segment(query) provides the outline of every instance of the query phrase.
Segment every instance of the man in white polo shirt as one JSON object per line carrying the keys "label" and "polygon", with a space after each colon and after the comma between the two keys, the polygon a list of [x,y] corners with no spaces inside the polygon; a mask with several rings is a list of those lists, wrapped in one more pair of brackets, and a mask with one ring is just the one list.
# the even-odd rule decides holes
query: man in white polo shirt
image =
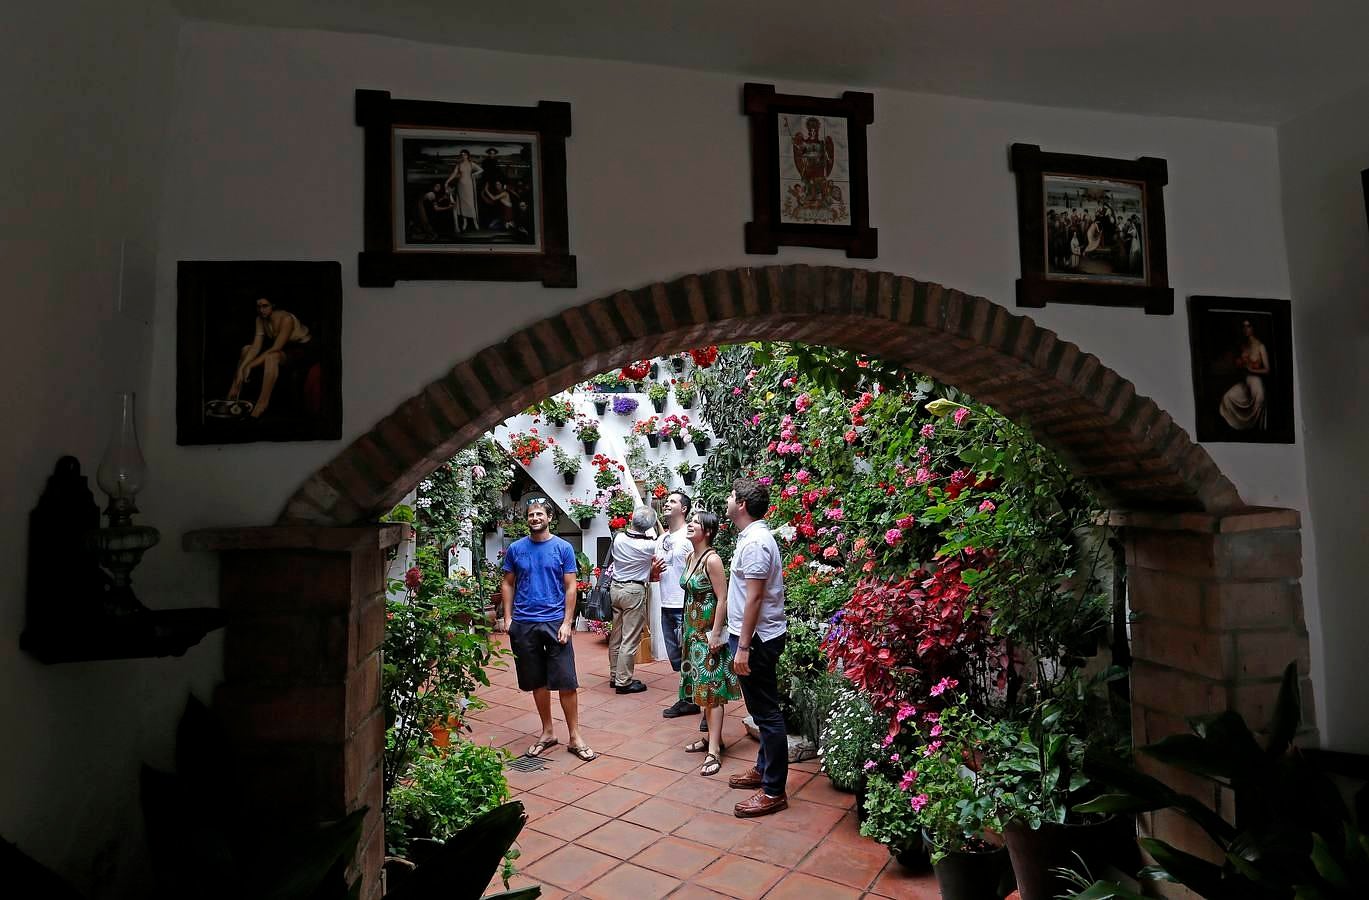
{"label": "man in white polo shirt", "polygon": [[[686,523],[692,507],[692,499],[682,491],[672,491],[664,502],[665,531],[657,541],[656,556],[664,562],[664,572],[659,582],[660,600],[660,625],[672,670],[678,673],[682,664],[681,633],[685,595],[681,580],[684,573],[684,564],[692,546],[686,536]],[[700,708],[690,700],[682,699],[662,711],[663,717],[672,718],[700,714]]]}
{"label": "man in white polo shirt", "polygon": [[753,478],[738,478],[727,502],[727,513],[738,531],[727,594],[729,643],[746,706],[760,732],[760,747],[754,769],[730,777],[730,787],[756,790],[752,796],[734,805],[735,816],[744,818],[764,816],[787,808],[788,745],[777,678],[777,664],[787,638],[781,555],[774,538],[763,520],[771,502],[768,489]]}

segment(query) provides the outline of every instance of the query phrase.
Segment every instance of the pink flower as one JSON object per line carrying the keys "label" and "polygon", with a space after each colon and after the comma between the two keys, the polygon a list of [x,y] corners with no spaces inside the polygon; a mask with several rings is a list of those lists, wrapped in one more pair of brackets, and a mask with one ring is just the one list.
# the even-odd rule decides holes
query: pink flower
{"label": "pink flower", "polygon": [[910,803],[914,812],[919,812],[929,803],[929,797],[925,794],[921,794],[911,798]]}
{"label": "pink flower", "polygon": [[476,465],[471,468],[471,473],[474,478],[479,479],[485,477],[486,473],[486,468],[480,465]]}
{"label": "pink flower", "polygon": [[840,507],[833,507],[826,510],[825,513],[826,517],[831,520],[840,521],[844,518],[844,510]]}
{"label": "pink flower", "polygon": [[743,392],[742,387],[738,386],[733,388],[732,393],[733,396],[741,396]]}
{"label": "pink flower", "polygon": [[886,748],[892,744],[895,736],[889,733],[883,741],[881,746]]}
{"label": "pink flower", "polygon": [[900,761],[900,754],[896,753],[890,755],[889,759],[891,763],[896,763]]}
{"label": "pink flower", "polygon": [[915,525],[915,517],[908,515],[897,520],[895,524],[901,530],[909,530]]}
{"label": "pink flower", "polygon": [[935,723],[939,721],[939,713],[934,711],[929,711],[923,715],[923,721],[927,723]]}
{"label": "pink flower", "polygon": [[935,433],[935,428],[933,424],[924,424],[921,428],[919,433],[922,438],[932,438]]}
{"label": "pink flower", "polygon": [[902,537],[902,532],[896,528],[891,528],[885,532],[884,538],[887,545],[894,546],[898,544]]}
{"label": "pink flower", "polygon": [[862,572],[867,573],[873,572],[875,568],[875,564],[873,560],[870,560],[862,565]]}
{"label": "pink flower", "polygon": [[751,420],[751,424],[753,427],[759,425],[761,418],[760,414],[754,414]]}
{"label": "pink flower", "polygon": [[798,490],[797,486],[791,484],[784,487],[781,492],[781,496],[786,499],[792,498],[798,494]]}
{"label": "pink flower", "polygon": [[843,436],[846,443],[853,444],[858,438],[858,434],[853,430],[847,430]]}
{"label": "pink flower", "polygon": [[896,722],[901,723],[916,714],[916,707],[906,702],[902,702],[895,716]]}
{"label": "pink flower", "polygon": [[986,513],[993,512],[996,508],[996,507],[992,500],[986,499],[980,504],[978,510],[982,513]]}
{"label": "pink flower", "polygon": [[900,789],[906,792],[911,789],[918,776],[917,770],[910,770],[904,774],[899,783]]}
{"label": "pink flower", "polygon": [[943,727],[939,724],[935,724],[930,730],[929,735],[932,737],[939,737],[943,731]]}
{"label": "pink flower", "polygon": [[931,481],[934,477],[929,468],[924,466],[918,468],[916,474],[916,483],[925,483]]}
{"label": "pink flower", "polygon": [[834,559],[838,556],[839,552],[837,548],[833,546],[829,546],[823,550],[823,557],[826,559]]}
{"label": "pink flower", "polygon": [[800,469],[795,475],[795,479],[801,484],[808,484],[811,480],[811,474],[805,469]]}
{"label": "pink flower", "polygon": [[964,421],[970,416],[970,409],[963,407],[959,407],[953,415],[953,422],[958,427],[962,426]]}
{"label": "pink flower", "polygon": [[758,479],[760,484],[768,486],[773,482],[772,476],[763,476]]}
{"label": "pink flower", "polygon": [[796,383],[796,379],[793,377],[788,377],[782,381],[782,387],[786,388],[790,388],[794,387]]}
{"label": "pink flower", "polygon": [[800,412],[805,412],[812,407],[812,400],[808,393],[803,393],[796,400],[796,409]]}
{"label": "pink flower", "polygon": [[877,764],[874,760],[868,760],[863,764],[863,769],[868,772],[876,768]]}
{"label": "pink flower", "polygon": [[422,583],[423,577],[421,570],[416,566],[409,568],[405,573],[404,580],[406,588],[411,591],[417,591]]}
{"label": "pink flower", "polygon": [[928,757],[940,750],[943,745],[942,741],[937,740],[929,743],[923,750],[923,756]]}
{"label": "pink flower", "polygon": [[939,696],[947,690],[954,688],[958,685],[958,681],[948,677],[944,677],[935,685],[930,689],[929,694],[932,696]]}

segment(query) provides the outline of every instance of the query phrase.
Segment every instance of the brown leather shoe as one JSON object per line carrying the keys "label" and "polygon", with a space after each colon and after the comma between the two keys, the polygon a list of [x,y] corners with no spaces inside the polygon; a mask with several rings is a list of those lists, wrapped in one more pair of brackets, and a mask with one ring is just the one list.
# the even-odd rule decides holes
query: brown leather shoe
{"label": "brown leather shoe", "polygon": [[732,775],[729,779],[729,787],[736,789],[755,789],[760,788],[763,782],[763,777],[761,772],[753,766],[751,769],[746,772]]}
{"label": "brown leather shoe", "polygon": [[740,818],[747,818],[763,816],[787,809],[787,796],[770,797],[763,790],[759,790],[746,800],[739,803],[734,807],[735,815]]}

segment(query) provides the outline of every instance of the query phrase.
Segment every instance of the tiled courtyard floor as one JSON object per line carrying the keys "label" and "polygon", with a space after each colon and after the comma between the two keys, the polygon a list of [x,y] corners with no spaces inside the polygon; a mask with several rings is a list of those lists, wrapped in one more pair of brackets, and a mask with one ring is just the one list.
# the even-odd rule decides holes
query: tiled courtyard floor
{"label": "tiled courtyard floor", "polygon": [[[618,695],[608,686],[607,641],[596,635],[578,632],[574,637],[581,690],[579,696],[583,736],[600,757],[585,764],[566,751],[567,736],[559,704],[552,698],[559,744],[545,753],[546,771],[507,773],[511,793],[526,805],[529,822],[519,838],[519,873],[509,887],[542,884],[544,898],[590,898],[594,900],[654,900],[658,898],[761,898],[930,900],[939,896],[933,876],[908,877],[882,846],[859,835],[852,796],[834,791],[814,760],[790,766],[787,811],[748,821],[734,817],[733,805],[749,793],[728,788],[728,776],[752,766],[758,745],[742,729],[743,703],[729,704],[724,739],[728,744],[721,773],[708,779],[697,774],[703,755],[683,752],[683,746],[698,736],[698,717],[662,719],[661,710],[675,701],[678,680],[666,661],[637,666],[637,675],[650,689],[640,694]],[[530,695],[518,691],[510,657],[508,670],[491,670],[492,687],[479,692],[488,707],[470,715],[471,740],[503,746],[519,755],[536,740],[541,727]],[[489,891],[503,890],[497,878]]]}

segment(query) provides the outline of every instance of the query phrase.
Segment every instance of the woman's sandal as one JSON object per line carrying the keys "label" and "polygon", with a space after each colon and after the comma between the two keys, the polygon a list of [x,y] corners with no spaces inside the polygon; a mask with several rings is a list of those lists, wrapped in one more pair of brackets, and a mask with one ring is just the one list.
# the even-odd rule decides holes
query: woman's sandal
{"label": "woman's sandal", "polygon": [[705,756],[703,764],[700,769],[699,774],[706,777],[715,775],[721,770],[721,761],[717,755],[710,753]]}
{"label": "woman's sandal", "polygon": [[[694,753],[707,753],[709,745],[707,738],[701,738],[683,747],[685,752]],[[726,744],[720,744],[719,754],[726,749]]]}

